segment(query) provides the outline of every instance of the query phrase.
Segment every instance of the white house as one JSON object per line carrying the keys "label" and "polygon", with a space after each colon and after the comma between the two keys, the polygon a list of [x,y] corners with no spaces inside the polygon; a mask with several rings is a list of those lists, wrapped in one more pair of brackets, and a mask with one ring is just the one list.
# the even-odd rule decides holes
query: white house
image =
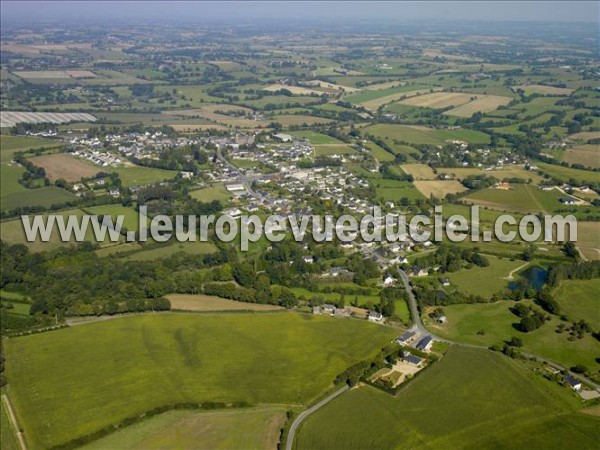
{"label": "white house", "polygon": [[380,313],[375,311],[369,311],[368,316],[368,321],[380,323],[384,320],[384,316]]}

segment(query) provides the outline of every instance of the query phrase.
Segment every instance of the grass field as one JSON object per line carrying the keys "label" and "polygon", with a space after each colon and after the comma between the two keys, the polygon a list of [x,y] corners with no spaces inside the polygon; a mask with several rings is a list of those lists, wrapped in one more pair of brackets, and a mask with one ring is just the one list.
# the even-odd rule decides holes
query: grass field
{"label": "grass field", "polygon": [[45,169],[46,175],[50,180],[65,179],[66,181],[73,182],[79,181],[81,178],[90,177],[101,171],[100,167],[91,165],[84,162],[65,153],[44,155],[31,158],[30,161],[37,166]]}
{"label": "grass field", "polygon": [[418,164],[404,164],[400,166],[403,171],[408,174],[413,176],[414,180],[434,180],[436,176],[432,169],[428,165],[424,164],[416,163]]}
{"label": "grass field", "polygon": [[463,199],[467,202],[494,209],[526,213],[531,212],[540,212],[544,211],[550,213],[563,206],[558,200],[566,195],[556,190],[543,191],[537,187],[520,184],[510,186],[512,187],[508,190],[487,188],[473,193]]}
{"label": "grass field", "polygon": [[171,411],[125,428],[81,448],[83,450],[140,449],[138,450],[181,449],[215,450],[236,449],[259,450],[276,450],[280,431],[285,419],[286,410],[284,406],[266,406],[260,407],[209,412]]}
{"label": "grass field", "polygon": [[227,191],[222,183],[218,183],[206,188],[195,190],[190,192],[190,196],[195,199],[204,202],[210,202],[214,200],[218,200],[224,202],[231,198],[231,194]]}
{"label": "grass field", "polygon": [[181,252],[191,255],[202,255],[214,252],[216,251],[216,247],[210,242],[176,242],[171,244],[163,245],[153,246],[127,256],[126,259],[132,261],[147,261],[167,258]]}
{"label": "grass field", "polygon": [[416,128],[400,125],[377,124],[368,127],[364,129],[365,132],[390,141],[395,139],[410,144],[442,145],[448,140],[462,140],[471,143],[478,144],[485,144],[489,143],[489,135],[475,130],[458,129],[454,130],[445,130],[422,127]]}
{"label": "grass field", "polygon": [[[507,258],[502,259],[489,255],[485,255],[490,264],[488,267],[474,267],[470,269],[464,269],[454,272],[446,274],[450,281],[452,286],[463,292],[468,294],[479,295],[485,298],[489,298],[493,294],[501,292],[507,287],[508,283],[507,277],[509,273],[523,265],[523,262],[518,260],[512,261]],[[485,279],[485,283],[480,282]]]}
{"label": "grass field", "polygon": [[600,297],[600,280],[595,279],[589,280],[564,280],[556,290],[555,297],[559,304],[563,313],[564,313],[570,318],[578,320],[584,319],[591,325],[594,330],[600,330],[600,311],[598,305],[598,300]]}
{"label": "grass field", "polygon": [[88,207],[83,210],[88,214],[101,216],[106,215],[110,215],[115,223],[118,215],[122,215],[124,218],[122,226],[128,230],[133,230],[138,231],[139,227],[139,213],[130,207],[123,206],[119,204],[110,204],[108,205],[104,205]]}
{"label": "grass field", "polygon": [[342,395],[309,417],[300,428],[295,449],[324,448],[330,449],[401,448],[424,448],[433,449],[468,448],[550,448],[567,443],[575,448],[590,448],[595,446],[597,428],[600,423],[599,418],[576,413],[577,402],[566,389],[533,374],[518,362],[488,351],[451,347],[444,358],[417,377],[405,391],[394,397],[372,387],[360,387]]}
{"label": "grass field", "polygon": [[[444,310],[447,320],[444,325],[434,324],[428,319],[424,319],[428,328],[434,333],[452,340],[473,344],[486,346],[496,344],[500,344],[514,336],[521,338],[524,344],[522,350],[551,360],[568,367],[580,364],[587,366],[594,374],[600,367],[596,360],[600,345],[589,333],[582,339],[577,339],[570,341],[566,332],[560,334],[555,331],[561,320],[554,316],[537,330],[529,333],[522,333],[515,328],[520,319],[509,310],[517,303],[505,300],[489,304],[466,304],[446,306]],[[530,301],[523,300],[522,303],[531,305]],[[587,299],[585,303],[592,302],[595,299]]]}
{"label": "grass field", "polygon": [[273,305],[252,303],[229,300],[214,296],[204,295],[171,294],[167,296],[171,303],[172,309],[191,311],[200,311],[204,312],[215,311],[282,311],[283,308]]}
{"label": "grass field", "polygon": [[329,387],[334,377],[348,366],[375,353],[396,334],[393,329],[355,320],[340,320],[297,314],[247,314],[201,315],[172,313],[123,317],[46,333],[11,339],[5,343],[6,372],[11,388],[11,396],[30,447],[45,448],[60,444],[161,405],[183,402],[223,401],[230,402],[305,404]]}
{"label": "grass field", "polygon": [[453,194],[463,192],[467,190],[461,183],[455,180],[436,180],[424,181],[414,181],[414,185],[427,199],[431,196],[441,199],[445,198],[447,194]]}
{"label": "grass field", "polygon": [[400,199],[405,197],[412,201],[413,200],[424,198],[420,191],[415,188],[414,184],[407,181],[403,181],[383,179],[373,180],[376,191],[377,198],[381,198],[385,201],[390,201],[397,203]]}
{"label": "grass field", "polygon": [[53,147],[62,145],[63,142],[49,139],[38,138],[19,136],[0,135],[0,162],[9,162],[15,152],[22,151],[45,147]]}
{"label": "grass field", "polygon": [[[25,235],[21,218],[2,222],[0,228],[0,238],[12,244],[24,244],[28,247],[30,251],[35,252],[45,251],[76,244],[75,238],[68,242],[62,242],[60,238],[60,234],[55,226],[48,242],[43,242],[38,238],[32,242],[28,242]],[[53,214],[62,215],[66,221],[68,216],[73,215],[79,218],[83,216],[84,212],[77,209],[58,212]],[[90,228],[85,237],[86,241],[94,242],[93,232]],[[48,216],[44,214],[44,220]],[[108,234],[106,237],[108,244]]]}
{"label": "grass field", "polygon": [[123,187],[128,187],[151,184],[173,179],[179,173],[176,171],[138,166],[127,166],[125,167],[113,167],[106,171],[110,172],[117,173],[121,179]]}
{"label": "grass field", "polygon": [[4,164],[0,164],[0,209],[10,209],[27,206],[38,206],[49,207],[54,204],[60,204],[76,199],[76,196],[65,190],[52,186],[35,189],[28,189],[17,182],[24,170],[22,167],[13,165]]}
{"label": "grass field", "polygon": [[541,170],[547,173],[551,176],[563,182],[569,183],[571,178],[580,184],[597,183],[600,179],[600,173],[596,172],[577,169],[551,164],[539,162],[538,165]]}
{"label": "grass field", "polygon": [[[16,436],[15,431],[11,425],[7,411],[3,400],[0,398],[0,447],[4,450],[21,450],[19,443]],[[5,395],[4,388],[0,393],[2,397]]]}

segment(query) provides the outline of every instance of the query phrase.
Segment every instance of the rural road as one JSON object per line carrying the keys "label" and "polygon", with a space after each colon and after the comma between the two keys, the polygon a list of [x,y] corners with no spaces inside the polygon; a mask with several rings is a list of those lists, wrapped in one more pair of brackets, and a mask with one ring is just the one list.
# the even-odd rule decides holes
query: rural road
{"label": "rural road", "polygon": [[293,442],[296,432],[301,423],[311,414],[319,409],[332,400],[345,392],[350,389],[346,383],[342,388],[327,397],[303,412],[295,419],[290,428],[287,439],[286,444],[286,450],[292,450]]}

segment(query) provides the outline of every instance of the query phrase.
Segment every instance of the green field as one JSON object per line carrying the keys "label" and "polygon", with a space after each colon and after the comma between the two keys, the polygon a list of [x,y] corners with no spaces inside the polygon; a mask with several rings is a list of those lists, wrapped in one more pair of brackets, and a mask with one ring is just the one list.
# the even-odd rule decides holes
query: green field
{"label": "green field", "polygon": [[[593,371],[599,369],[599,365],[595,360],[600,350],[600,345],[589,333],[582,339],[569,340],[566,332],[560,334],[555,331],[561,320],[554,316],[537,330],[529,333],[522,333],[515,328],[520,319],[509,310],[516,303],[512,301],[501,301],[490,304],[466,304],[454,305],[443,307],[448,321],[443,325],[428,323],[428,327],[435,333],[449,339],[472,344],[488,346],[495,344],[499,344],[515,335],[521,338],[524,344],[523,350],[559,363],[568,367],[582,363]],[[586,317],[572,317],[578,320]],[[532,302],[523,300],[525,305]]]}
{"label": "green field", "polygon": [[54,147],[62,145],[62,141],[40,138],[17,136],[0,135],[0,162],[9,162],[16,151],[25,151],[38,148],[47,147]]}
{"label": "green field", "polygon": [[540,162],[538,165],[541,170],[546,173],[562,182],[569,183],[571,179],[580,184],[597,183],[600,181],[600,172],[596,172],[578,169],[574,169],[567,167]]}
{"label": "green field", "polygon": [[102,216],[105,215],[110,215],[115,223],[116,221],[116,216],[120,215],[124,216],[123,227],[132,230],[139,231],[139,213],[130,207],[126,207],[119,204],[111,204],[109,205],[103,205],[84,208],[87,214]]}
{"label": "green field", "polygon": [[577,320],[584,319],[591,325],[594,330],[600,330],[600,309],[598,300],[600,297],[600,280],[596,279],[589,280],[563,280],[555,293],[555,298],[558,302],[563,313],[573,320]]}
{"label": "green field", "polygon": [[211,253],[216,251],[216,247],[211,242],[176,242],[168,245],[153,246],[134,253],[126,257],[127,260],[136,261],[146,261],[167,258],[181,252],[191,255],[201,255]]}
{"label": "green field", "polygon": [[494,209],[526,213],[533,212],[533,213],[540,212],[551,213],[563,207],[558,199],[569,196],[556,190],[544,191],[537,187],[523,184],[513,184],[509,190],[488,188],[477,191],[464,198],[467,202]]}
{"label": "green field", "polygon": [[293,136],[301,137],[309,140],[312,145],[327,144],[342,144],[343,142],[339,140],[328,135],[311,131],[292,131],[288,133]]}
{"label": "green field", "polygon": [[177,175],[177,171],[138,166],[128,166],[126,167],[114,167],[109,170],[109,172],[117,173],[121,179],[123,187],[128,187],[151,184],[173,179]]}
{"label": "green field", "polygon": [[67,191],[53,186],[34,189],[28,189],[17,182],[24,170],[23,167],[5,164],[0,164],[0,209],[13,209],[18,207],[35,206],[49,207],[54,204],[59,204],[75,200],[77,196]]}
{"label": "green field", "polygon": [[153,417],[142,422],[125,428],[80,448],[84,450],[142,449],[144,450],[161,449],[188,449],[209,450],[232,449],[263,450],[275,450],[279,437],[280,428],[285,418],[286,409],[282,406],[267,406],[254,408],[208,412],[172,411]]}
{"label": "green field", "polygon": [[[21,450],[19,443],[15,434],[15,431],[11,425],[5,406],[4,401],[0,400],[0,447],[3,450]],[[0,392],[3,397],[5,394],[4,390],[0,391]]]}
{"label": "green field", "polygon": [[415,188],[413,184],[407,181],[403,181],[384,179],[371,180],[375,186],[377,198],[381,198],[385,201],[391,201],[397,204],[401,198],[405,197],[412,201],[418,199],[424,199],[425,197]]}
{"label": "green field", "polygon": [[297,314],[226,314],[205,315],[168,313],[125,317],[5,341],[6,375],[11,387],[11,396],[29,444],[32,448],[46,448],[63,443],[156,407],[181,402],[204,402],[208,401],[266,403],[306,404],[330,386],[335,376],[350,365],[375,353],[396,334],[393,329],[355,320],[340,320]]}
{"label": "green field", "polygon": [[218,200],[222,202],[229,200],[232,196],[225,188],[222,183],[218,183],[209,187],[197,190],[191,191],[190,196],[195,199],[204,202],[210,202],[214,200]]}
{"label": "green field", "polygon": [[444,358],[416,378],[407,389],[395,397],[371,387],[360,387],[342,395],[309,417],[301,427],[295,445],[296,449],[322,448],[333,449],[364,449],[419,448],[438,449],[461,448],[547,448],[563,447],[567,443],[572,448],[594,448],[600,422],[598,418],[577,413],[578,401],[574,399],[568,390],[535,375],[520,363],[489,351],[451,347]]}
{"label": "green field", "polygon": [[[456,272],[445,274],[450,280],[451,286],[467,294],[479,295],[485,298],[490,298],[493,294],[501,292],[507,288],[508,282],[506,278],[510,272],[522,266],[524,262],[519,260],[512,261],[506,257],[502,259],[491,255],[485,255],[490,263],[488,267],[477,267],[475,266],[470,269],[462,269]],[[485,283],[480,282],[485,279]]]}
{"label": "green field", "polygon": [[410,144],[442,145],[448,140],[462,140],[470,143],[479,144],[485,144],[489,143],[489,135],[479,131],[463,129],[449,130],[418,128],[413,128],[408,126],[398,125],[377,124],[365,128],[364,132],[386,140],[391,140],[395,139]]}

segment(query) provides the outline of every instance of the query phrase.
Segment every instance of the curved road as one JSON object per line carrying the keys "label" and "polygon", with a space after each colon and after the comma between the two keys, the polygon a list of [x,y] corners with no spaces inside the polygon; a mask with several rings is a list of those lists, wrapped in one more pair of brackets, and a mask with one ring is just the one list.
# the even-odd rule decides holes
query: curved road
{"label": "curved road", "polygon": [[342,388],[335,392],[303,412],[295,419],[290,428],[287,439],[286,444],[286,450],[292,450],[293,442],[297,429],[302,422],[311,414],[332,400],[345,392],[350,388],[346,383]]}

